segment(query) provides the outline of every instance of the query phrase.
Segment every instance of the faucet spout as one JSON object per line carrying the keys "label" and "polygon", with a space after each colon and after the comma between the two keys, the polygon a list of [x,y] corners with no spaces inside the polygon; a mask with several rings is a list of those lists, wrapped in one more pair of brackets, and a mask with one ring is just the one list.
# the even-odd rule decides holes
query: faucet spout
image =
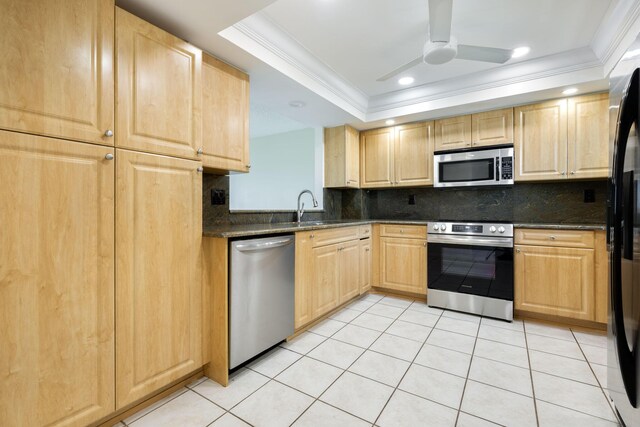
{"label": "faucet spout", "polygon": [[304,204],[303,202],[301,206],[301,200],[302,196],[306,193],[310,194],[312,198],[313,206],[315,207],[319,206],[315,196],[311,190],[306,189],[302,191],[301,191],[298,196],[297,207],[297,222],[300,223],[302,219],[302,217],[304,213]]}

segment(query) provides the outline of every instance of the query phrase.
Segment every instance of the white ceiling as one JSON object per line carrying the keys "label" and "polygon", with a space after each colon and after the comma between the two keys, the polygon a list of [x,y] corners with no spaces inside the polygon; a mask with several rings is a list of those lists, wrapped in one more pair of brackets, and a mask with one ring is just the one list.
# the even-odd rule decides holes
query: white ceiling
{"label": "white ceiling", "polygon": [[[367,95],[372,96],[400,89],[396,78],[385,82],[376,82],[377,78],[420,56],[426,39],[428,24],[428,3],[424,0],[280,0],[265,8],[264,13],[278,26],[336,72]],[[461,44],[465,44],[512,49],[519,46],[529,46],[532,52],[526,57],[508,63],[536,58],[589,46],[612,0],[453,0],[452,33]],[[421,64],[403,75],[412,75],[416,80],[414,86],[462,76],[501,66],[496,64],[454,59],[452,62],[442,65]]]}
{"label": "white ceiling", "polygon": [[[118,5],[248,72],[251,78],[251,102],[262,110],[267,109],[307,126],[332,126],[348,122],[359,129],[381,126],[387,118],[393,118],[399,123],[447,116],[558,97],[566,86],[576,86],[584,93],[608,88],[607,74],[640,31],[640,0],[454,0],[452,32],[461,43],[507,48],[525,45],[532,47],[530,56],[501,65],[459,60],[440,66],[420,65],[409,72],[417,81],[410,87],[399,87],[393,79],[381,84],[376,79],[419,55],[426,36],[428,19],[427,0],[182,0],[117,0]],[[306,108],[292,108],[287,104],[294,100],[305,101]]]}

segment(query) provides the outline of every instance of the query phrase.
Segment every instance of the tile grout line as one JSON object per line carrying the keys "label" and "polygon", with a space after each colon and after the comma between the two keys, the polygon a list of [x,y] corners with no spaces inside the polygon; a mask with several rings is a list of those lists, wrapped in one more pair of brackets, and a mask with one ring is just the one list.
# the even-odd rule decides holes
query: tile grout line
{"label": "tile grout line", "polygon": [[469,376],[473,362],[473,358],[475,353],[475,349],[477,344],[478,336],[480,332],[480,328],[482,324],[482,319],[481,317],[478,325],[477,332],[475,337],[470,359],[469,361],[469,365],[465,379],[465,381],[460,399],[455,421],[455,425],[457,426],[460,415],[464,397],[469,379]]}
{"label": "tile grout line", "polygon": [[534,407],[534,411],[536,418],[536,422],[539,427],[540,425],[539,416],[538,412],[536,395],[534,382],[533,377],[533,369],[532,369],[527,336],[526,326],[526,322],[523,321],[523,328],[525,340],[526,350],[529,367],[529,371],[531,382],[532,394]]}

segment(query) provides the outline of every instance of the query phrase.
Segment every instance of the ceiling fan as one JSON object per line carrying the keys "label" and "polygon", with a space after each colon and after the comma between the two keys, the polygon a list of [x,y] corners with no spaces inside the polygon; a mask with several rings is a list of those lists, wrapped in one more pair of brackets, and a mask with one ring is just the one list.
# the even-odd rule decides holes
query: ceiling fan
{"label": "ceiling fan", "polygon": [[421,56],[381,77],[377,81],[385,81],[423,62],[434,65],[447,63],[455,58],[461,59],[497,63],[504,63],[511,58],[513,51],[510,49],[506,49],[458,44],[456,38],[451,35],[452,8],[453,0],[428,0],[429,12],[429,33]]}

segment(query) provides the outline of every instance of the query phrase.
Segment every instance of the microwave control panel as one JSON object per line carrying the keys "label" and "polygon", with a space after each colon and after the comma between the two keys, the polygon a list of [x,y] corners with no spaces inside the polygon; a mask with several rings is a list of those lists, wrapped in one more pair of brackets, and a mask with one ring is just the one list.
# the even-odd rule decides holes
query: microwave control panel
{"label": "microwave control panel", "polygon": [[512,180],[513,178],[513,157],[509,156],[510,157],[502,157],[501,160],[501,178],[504,180]]}

